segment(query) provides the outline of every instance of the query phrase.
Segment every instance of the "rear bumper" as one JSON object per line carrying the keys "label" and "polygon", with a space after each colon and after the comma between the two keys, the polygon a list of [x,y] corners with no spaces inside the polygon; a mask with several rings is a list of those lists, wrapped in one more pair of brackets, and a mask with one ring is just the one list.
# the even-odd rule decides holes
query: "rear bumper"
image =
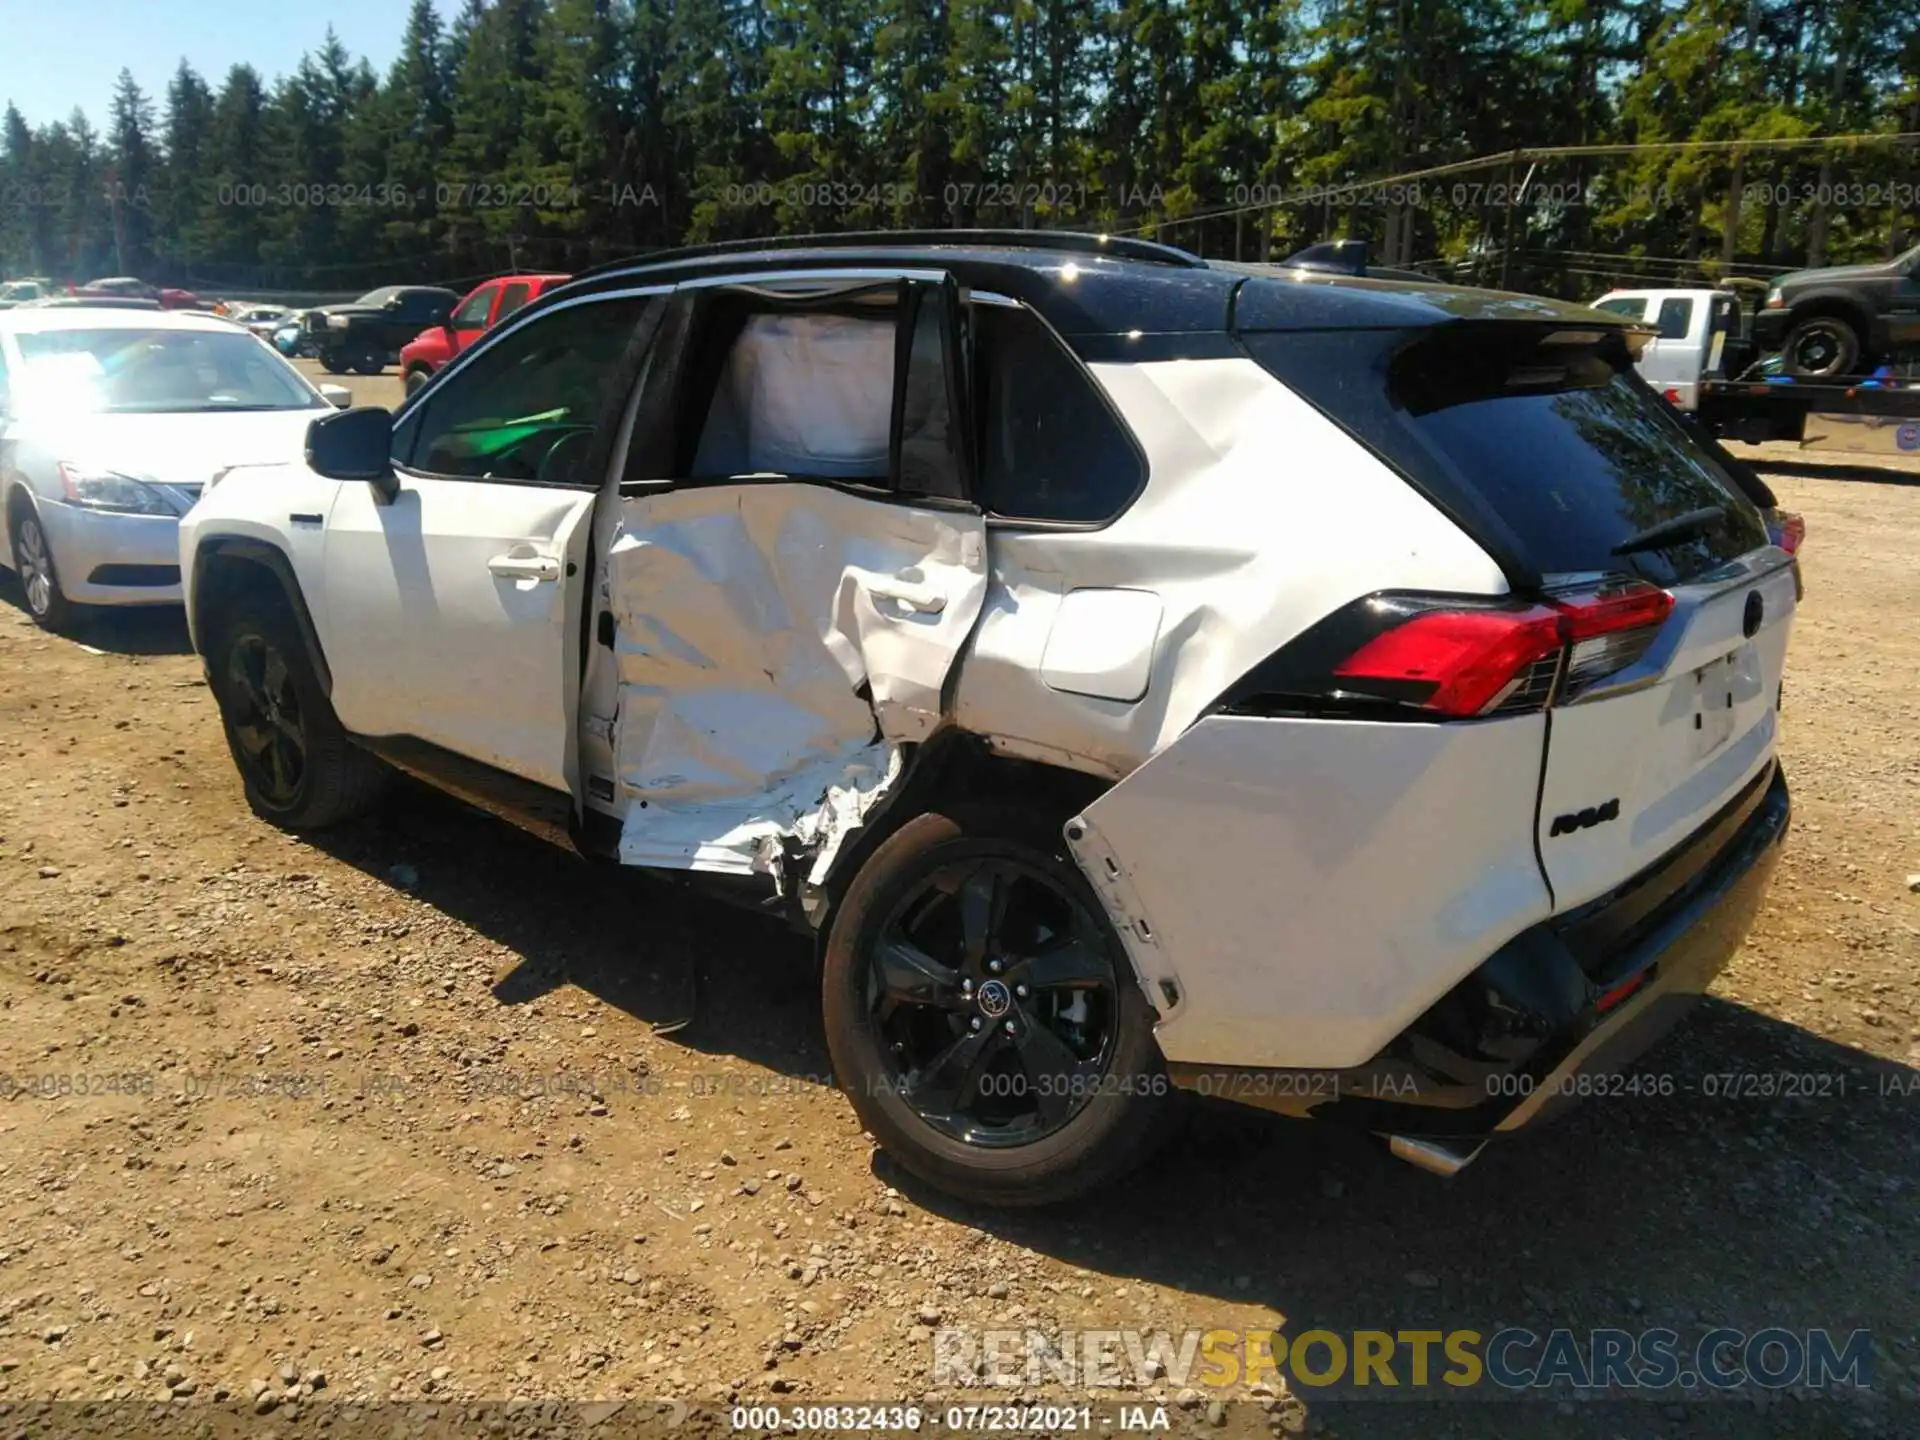
{"label": "rear bumper", "polygon": [[[1740,946],[1765,896],[1788,829],[1791,805],[1784,777],[1772,763],[1754,784],[1682,847],[1599,902],[1532,927],[1507,944],[1370,1063],[1347,1069],[1321,1071],[1251,1070],[1170,1064],[1170,1077],[1182,1087],[1286,1114],[1339,1119],[1410,1142],[1433,1141],[1453,1148],[1523,1128],[1584,1097],[1646,1093],[1620,1072],[1684,1015]],[[1481,1012],[1471,1009],[1495,991],[1500,1003]]]}

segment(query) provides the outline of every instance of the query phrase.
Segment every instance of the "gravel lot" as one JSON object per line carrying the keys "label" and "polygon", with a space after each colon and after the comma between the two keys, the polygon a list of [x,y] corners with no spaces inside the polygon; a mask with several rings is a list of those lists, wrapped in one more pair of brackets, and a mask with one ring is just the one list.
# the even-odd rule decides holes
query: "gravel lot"
{"label": "gravel lot", "polygon": [[[0,578],[0,1038],[0,1271],[0,1405],[31,1399],[226,1400],[312,1413],[330,1399],[617,1398],[899,1400],[931,1391],[930,1326],[1326,1328],[1872,1328],[1876,1391],[1839,1405],[1757,1390],[1737,1400],[1594,1405],[1345,1406],[1276,1396],[1227,1416],[1227,1431],[1301,1426],[1347,1435],[1915,1435],[1920,1073],[1920,708],[1920,477],[1798,459],[1769,477],[1808,521],[1807,589],[1788,668],[1784,752],[1798,813],[1768,909],[1711,998],[1642,1067],[1675,1077],[1678,1094],[1598,1101],[1440,1183],[1352,1136],[1211,1108],[1151,1174],[1065,1214],[977,1213],[915,1188],[880,1158],[831,1087],[805,949],[782,930],[629,875],[606,876],[438,796],[407,789],[382,816],[310,844],[250,817],[177,613],[100,615],[74,639],[47,637],[27,621],[11,576]],[[1794,1099],[1703,1097],[1707,1077],[1731,1072],[1826,1076],[1821,1093]],[[713,976],[702,1022],[668,1038],[647,1023],[671,1012],[689,951]],[[1208,1428],[1208,1415],[1159,1385],[1179,1428]],[[392,374],[351,382],[368,400],[397,400]]]}

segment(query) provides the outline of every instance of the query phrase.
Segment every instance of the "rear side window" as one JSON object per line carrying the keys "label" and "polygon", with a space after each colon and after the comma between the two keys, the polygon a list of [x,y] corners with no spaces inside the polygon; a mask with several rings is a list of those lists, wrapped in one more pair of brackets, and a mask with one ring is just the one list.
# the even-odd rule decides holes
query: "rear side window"
{"label": "rear side window", "polygon": [[500,323],[526,304],[530,294],[530,286],[525,282],[516,282],[508,285],[503,291],[495,323]]}
{"label": "rear side window", "polygon": [[1691,329],[1694,302],[1687,298],[1668,298],[1661,301],[1655,320],[1661,339],[1685,339]]}
{"label": "rear side window", "polygon": [[1005,518],[1076,523],[1102,523],[1115,517],[1129,505],[1143,485],[1145,466],[1139,450],[1090,377],[1039,318],[1023,307],[983,304],[974,306],[973,323],[976,335],[975,389],[981,414],[980,485],[982,503],[988,512]]}
{"label": "rear side window", "polygon": [[[1256,361],[1390,464],[1492,550],[1544,575],[1623,570],[1662,585],[1682,582],[1767,543],[1763,522],[1726,471],[1640,380],[1617,339],[1593,346],[1547,342],[1554,329],[1538,325],[1463,322],[1422,330],[1353,330],[1254,334],[1241,337]],[[1716,506],[1726,515],[1719,527],[1620,556],[1614,550],[1658,523]]]}

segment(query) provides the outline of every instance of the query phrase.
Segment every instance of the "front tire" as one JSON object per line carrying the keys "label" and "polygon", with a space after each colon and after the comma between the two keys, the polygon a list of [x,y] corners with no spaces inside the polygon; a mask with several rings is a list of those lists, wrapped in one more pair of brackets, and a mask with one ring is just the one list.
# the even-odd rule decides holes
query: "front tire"
{"label": "front tire", "polygon": [[347,373],[351,367],[346,356],[336,351],[322,351],[319,357],[323,368],[330,374],[338,375]]}
{"label": "front tire", "polygon": [[58,571],[45,530],[35,508],[24,502],[17,505],[9,524],[13,567],[21,585],[29,615],[42,628],[55,632],[65,631],[74,621],[76,607],[66,597],[61,587]]}
{"label": "front tire", "polygon": [[430,376],[430,372],[423,368],[416,367],[408,370],[404,378],[404,392],[407,396],[411,396],[425,386]]}
{"label": "front tire", "polygon": [[837,1079],[865,1126],[903,1167],[936,1187],[966,1199],[992,1205],[1029,1206],[1061,1202],[1108,1183],[1143,1163],[1171,1131],[1180,1110],[1152,1032],[1153,1012],[1097,899],[1055,833],[1009,814],[959,811],[918,815],[885,840],[865,862],[834,913],[826,951],[822,993],[826,1036]]}
{"label": "front tire", "polygon": [[1851,323],[1837,316],[1817,315],[1795,324],[1783,341],[1782,351],[1790,374],[1811,378],[1832,378],[1856,374],[1860,368],[1865,347],[1861,336]]}
{"label": "front tire", "polygon": [[298,629],[284,607],[250,599],[231,614],[210,657],[211,676],[231,754],[243,780],[250,808],[264,819],[289,830],[321,829],[360,817],[379,803],[389,772],[375,757],[351,743],[321,688]]}

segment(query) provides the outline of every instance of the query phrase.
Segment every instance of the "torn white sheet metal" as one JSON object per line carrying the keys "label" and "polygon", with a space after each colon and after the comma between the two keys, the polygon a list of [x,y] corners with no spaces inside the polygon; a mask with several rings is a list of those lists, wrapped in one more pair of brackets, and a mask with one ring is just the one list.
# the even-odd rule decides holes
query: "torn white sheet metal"
{"label": "torn white sheet metal", "polygon": [[978,614],[986,586],[984,524],[976,515],[912,507],[817,485],[775,481],[700,486],[626,500],[606,561],[605,591],[616,620],[615,656],[619,694],[613,753],[622,822],[621,859],[630,864],[739,873],[773,870],[788,836],[812,854],[811,874],[823,877],[840,842],[899,776],[901,744],[922,739],[939,723],[943,683]]}

